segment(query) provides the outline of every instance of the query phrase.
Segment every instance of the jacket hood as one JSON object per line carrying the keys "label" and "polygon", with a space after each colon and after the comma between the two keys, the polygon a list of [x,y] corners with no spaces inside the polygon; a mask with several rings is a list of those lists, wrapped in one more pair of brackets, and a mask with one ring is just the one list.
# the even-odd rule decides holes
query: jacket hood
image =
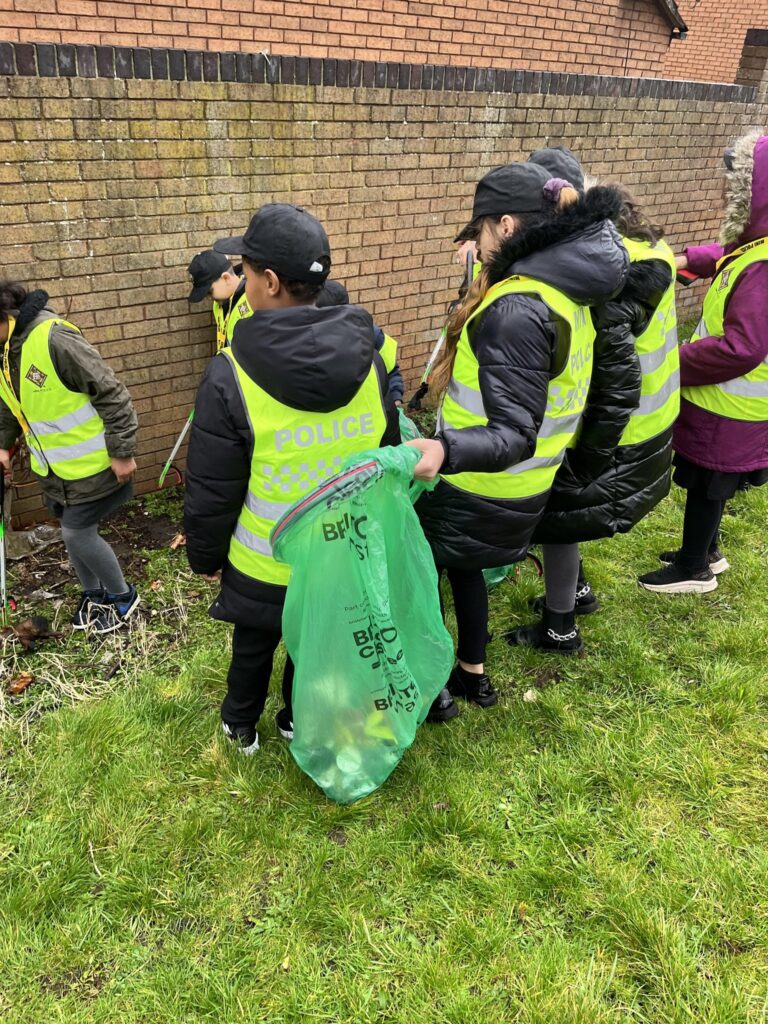
{"label": "jacket hood", "polygon": [[370,371],[374,355],[373,321],[369,313],[358,306],[321,307],[299,306],[275,310],[259,310],[236,324],[232,342],[232,351],[245,372],[262,388],[278,401],[295,409],[328,413],[351,401]]}
{"label": "jacket hood", "polygon": [[[46,307],[49,297],[48,293],[41,289],[37,289],[28,293],[17,314],[13,338],[22,339],[29,331],[40,314]],[[51,310],[46,311],[53,315]]]}
{"label": "jacket hood", "polygon": [[768,235],[768,137],[758,130],[739,139],[734,146],[734,170],[726,173],[726,206],[724,222],[721,232],[721,242],[725,245],[747,242]]}
{"label": "jacket hood", "polygon": [[552,218],[538,222],[508,238],[489,261],[490,284],[494,284],[513,274],[525,274],[557,288],[578,302],[593,305],[607,301],[623,287],[631,260],[612,221],[619,215],[622,201],[619,192],[609,187],[595,187],[574,204]]}

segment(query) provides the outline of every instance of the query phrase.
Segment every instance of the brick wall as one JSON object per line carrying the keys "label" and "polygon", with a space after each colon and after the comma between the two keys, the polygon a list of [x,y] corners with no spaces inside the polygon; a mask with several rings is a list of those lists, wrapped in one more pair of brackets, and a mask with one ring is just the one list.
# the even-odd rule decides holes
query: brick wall
{"label": "brick wall", "polygon": [[[55,308],[73,319],[131,389],[141,420],[139,484],[150,489],[192,403],[197,382],[214,345],[209,311],[187,306],[189,258],[217,237],[243,230],[253,209],[265,201],[290,199],[310,207],[327,226],[333,248],[334,274],[401,344],[400,361],[410,386],[416,381],[460,278],[450,239],[467,217],[475,182],[490,167],[525,155],[543,144],[571,145],[592,172],[621,180],[636,190],[676,246],[716,235],[721,188],[720,157],[723,146],[741,126],[755,122],[754,89],[583,76],[283,59],[272,63],[217,56],[205,72],[242,81],[171,81],[172,54],[157,51],[146,59],[166,80],[81,76],[98,70],[94,51],[80,51],[68,77],[7,74],[21,64],[31,72],[28,52],[22,45],[10,54],[0,46],[0,197],[4,230],[4,272],[49,288]],[[32,53],[36,69],[51,69],[51,51],[39,46]],[[39,509],[38,499],[29,492],[15,507],[27,517]],[[689,291],[681,295],[683,315],[692,313],[698,297]],[[101,70],[114,76],[117,54],[110,52],[110,66],[102,53]]]}
{"label": "brick wall", "polygon": [[747,30],[757,28],[768,28],[768,0],[732,0],[728,3],[721,0],[678,0],[678,6],[689,30],[686,40],[672,40],[663,67],[664,76],[671,78],[736,82]]}
{"label": "brick wall", "polygon": [[436,4],[403,0],[235,0],[148,0],[144,3],[115,0],[0,0],[0,38],[10,41],[167,47],[201,50],[273,51],[296,56],[466,65],[613,74],[659,75],[670,40],[670,26],[655,0],[603,0],[557,5],[548,0],[445,0]]}

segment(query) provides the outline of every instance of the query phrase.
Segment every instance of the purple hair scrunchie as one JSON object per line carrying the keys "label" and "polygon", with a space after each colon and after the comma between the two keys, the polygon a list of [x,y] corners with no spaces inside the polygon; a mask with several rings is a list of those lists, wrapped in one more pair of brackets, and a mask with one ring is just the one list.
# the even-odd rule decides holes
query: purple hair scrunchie
{"label": "purple hair scrunchie", "polygon": [[558,204],[561,193],[564,188],[574,188],[571,182],[565,179],[553,177],[546,182],[543,187],[543,193],[545,198],[550,202],[554,204]]}

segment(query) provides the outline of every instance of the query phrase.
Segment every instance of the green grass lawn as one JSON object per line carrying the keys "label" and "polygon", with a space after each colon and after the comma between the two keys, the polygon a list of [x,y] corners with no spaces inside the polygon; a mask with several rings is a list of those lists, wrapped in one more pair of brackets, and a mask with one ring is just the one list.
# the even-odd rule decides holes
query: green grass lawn
{"label": "green grass lawn", "polygon": [[[17,703],[5,702],[0,733],[0,1018],[4,1024],[131,1024],[288,1022],[520,1024],[730,1024],[768,1021],[768,732],[767,728],[768,492],[768,488],[735,498],[724,523],[724,547],[733,566],[712,596],[669,598],[638,592],[634,576],[655,566],[655,553],[677,543],[681,519],[679,493],[629,536],[585,546],[586,563],[605,610],[582,623],[587,654],[568,661],[491,644],[488,663],[502,700],[495,710],[468,709],[445,727],[425,727],[383,790],[350,807],[334,806],[300,773],[271,721],[278,699],[267,705],[259,756],[245,760],[220,739],[218,711],[228,659],[229,631],[205,617],[211,587],[188,574],[183,552],[153,552],[147,578],[163,585],[146,593],[157,612],[136,630],[131,652],[116,637],[94,647],[81,637],[50,644],[26,661],[40,678]],[[492,597],[493,629],[524,620],[538,581],[526,567],[517,586],[505,584]]]}

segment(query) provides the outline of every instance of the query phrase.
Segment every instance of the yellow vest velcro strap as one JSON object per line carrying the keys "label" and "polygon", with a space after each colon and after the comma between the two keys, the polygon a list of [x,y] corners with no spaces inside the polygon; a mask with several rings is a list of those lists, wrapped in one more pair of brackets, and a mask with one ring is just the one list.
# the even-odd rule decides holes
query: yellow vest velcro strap
{"label": "yellow vest velcro strap", "polygon": [[[95,437],[82,442],[46,449],[43,460],[52,465],[70,461],[102,451],[105,447],[105,436],[103,432]],[[30,446],[27,438],[28,446],[34,448],[34,444]]]}
{"label": "yellow vest velcro strap", "polygon": [[678,349],[678,335],[677,326],[675,326],[666,333],[665,342],[661,347],[653,351],[640,354],[639,360],[642,373],[647,375],[653,373],[661,367],[670,353]]}
{"label": "yellow vest velcro strap", "polygon": [[294,502],[290,501],[284,502],[274,501],[259,497],[249,490],[245,499],[245,505],[248,510],[258,517],[268,519],[274,523],[291,508]]}
{"label": "yellow vest velcro strap", "polygon": [[46,435],[64,433],[86,423],[98,415],[96,410],[90,402],[80,409],[52,420],[29,420],[29,427],[38,435]]}
{"label": "yellow vest velcro strap", "polygon": [[233,533],[234,539],[250,550],[266,556],[272,556],[272,549],[267,539],[254,533],[246,528],[241,522],[238,522]]}

